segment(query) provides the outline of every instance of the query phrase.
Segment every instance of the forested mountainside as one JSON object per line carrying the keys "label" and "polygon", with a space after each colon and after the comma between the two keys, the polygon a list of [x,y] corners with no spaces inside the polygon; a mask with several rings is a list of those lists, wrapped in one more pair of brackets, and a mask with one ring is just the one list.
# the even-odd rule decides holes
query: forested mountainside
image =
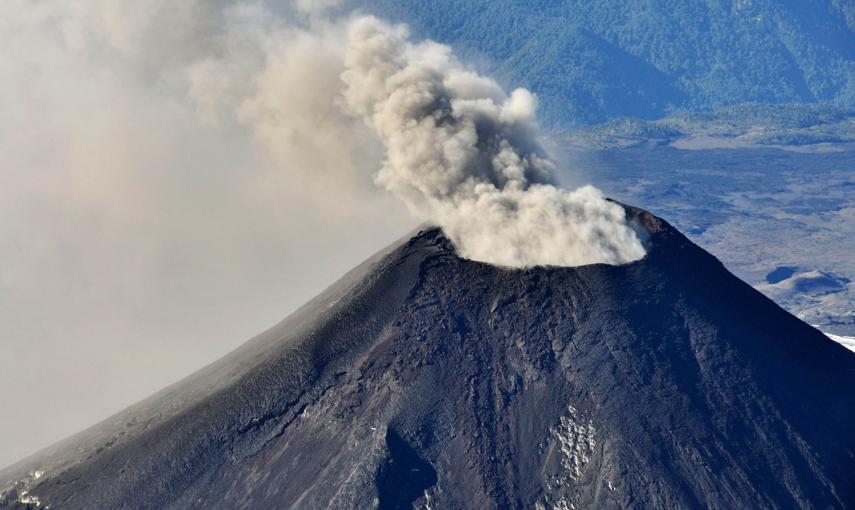
{"label": "forested mountainside", "polygon": [[855,4],[849,0],[651,0],[631,3],[620,0],[402,0],[346,0],[347,7],[355,6],[387,18],[408,23],[417,35],[452,44],[468,60],[482,66],[509,85],[530,87],[541,98],[541,117],[545,124],[566,127],[595,124],[619,117],[661,118],[676,109],[707,110],[743,103],[802,103],[825,102],[838,105],[855,104]]}

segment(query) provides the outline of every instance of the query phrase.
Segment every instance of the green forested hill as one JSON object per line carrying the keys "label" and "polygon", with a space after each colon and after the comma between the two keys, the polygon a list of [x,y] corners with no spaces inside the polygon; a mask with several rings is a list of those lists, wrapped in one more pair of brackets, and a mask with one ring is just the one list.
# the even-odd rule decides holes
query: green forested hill
{"label": "green forested hill", "polygon": [[367,11],[410,24],[416,34],[451,44],[470,61],[480,64],[508,85],[531,87],[541,98],[541,116],[545,123],[568,127],[596,123],[619,117],[659,118],[676,109],[705,110],[743,103],[803,103],[826,102],[842,106],[855,105],[855,0],[418,0],[347,0]]}

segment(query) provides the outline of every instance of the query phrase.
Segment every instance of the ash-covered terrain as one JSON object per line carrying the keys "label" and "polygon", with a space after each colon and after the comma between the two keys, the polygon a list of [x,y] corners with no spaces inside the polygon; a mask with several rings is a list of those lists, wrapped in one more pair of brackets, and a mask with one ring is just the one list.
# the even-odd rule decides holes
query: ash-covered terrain
{"label": "ash-covered terrain", "polygon": [[571,268],[508,269],[461,259],[439,229],[429,228],[375,256],[280,324],[218,362],[83,433],[0,472],[0,507],[69,509],[164,508],[843,508],[855,505],[855,435],[855,355],[790,314],[728,272],[721,263],[663,221],[639,210],[627,209],[634,226],[646,234],[646,257],[620,266],[597,264]]}

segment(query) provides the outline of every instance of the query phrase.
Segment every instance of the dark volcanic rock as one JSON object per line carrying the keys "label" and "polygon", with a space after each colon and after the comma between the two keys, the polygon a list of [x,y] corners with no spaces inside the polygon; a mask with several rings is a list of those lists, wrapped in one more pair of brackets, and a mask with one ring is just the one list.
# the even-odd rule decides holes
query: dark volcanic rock
{"label": "dark volcanic rock", "polygon": [[627,211],[649,233],[647,258],[629,265],[511,270],[460,259],[439,229],[429,229],[375,257],[280,324],[213,365],[87,431],[0,473],[0,506],[13,509],[39,504],[56,509],[176,508],[436,508],[841,508],[855,505],[855,355],[792,316],[726,271],[723,266],[664,222],[640,210]]}

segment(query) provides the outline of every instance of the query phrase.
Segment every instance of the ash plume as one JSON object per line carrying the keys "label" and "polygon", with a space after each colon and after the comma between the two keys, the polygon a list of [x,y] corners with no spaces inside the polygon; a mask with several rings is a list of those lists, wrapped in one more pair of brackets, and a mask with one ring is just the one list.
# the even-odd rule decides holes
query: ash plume
{"label": "ash plume", "polygon": [[[331,278],[427,218],[444,227],[464,257],[511,266],[626,261],[644,254],[618,208],[604,201],[594,189],[563,191],[552,185],[550,162],[537,142],[533,97],[523,90],[507,95],[494,82],[465,69],[444,45],[410,43],[405,29],[347,13],[338,0],[249,1],[223,0],[41,2],[9,0],[0,17],[0,44],[9,50],[0,63],[0,290],[6,298],[0,312],[6,340],[15,343],[16,355],[0,360],[0,407],[36,417],[44,408],[63,409],[64,420],[0,421],[0,466],[65,436],[172,381],[237,346],[234,342],[276,320],[333,282]],[[168,363],[157,356],[171,351]]]}
{"label": "ash plume", "polygon": [[526,89],[516,89],[508,96],[497,83],[468,69],[455,58],[449,47],[430,41],[416,44],[409,42],[406,26],[391,26],[373,17],[362,17],[351,22],[344,60],[345,106],[362,117],[386,145],[386,158],[374,181],[404,201],[417,214],[429,217],[445,230],[463,257],[512,268],[544,265],[569,266],[596,263],[621,264],[642,258],[646,252],[633,229],[626,223],[623,208],[605,200],[600,191],[588,185],[571,192],[554,185],[553,166],[541,147],[535,116],[536,98]]}

